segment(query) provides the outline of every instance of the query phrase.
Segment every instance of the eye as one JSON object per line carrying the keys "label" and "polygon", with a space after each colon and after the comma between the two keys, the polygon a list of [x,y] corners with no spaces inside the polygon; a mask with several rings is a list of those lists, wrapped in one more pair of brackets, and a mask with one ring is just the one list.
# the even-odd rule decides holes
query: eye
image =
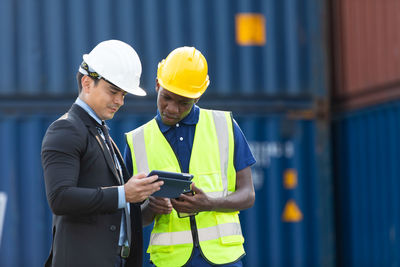
{"label": "eye", "polygon": [[162,96],[165,100],[169,100],[172,98],[170,96],[166,95],[163,94]]}
{"label": "eye", "polygon": [[188,106],[192,104],[191,102],[181,102],[180,104],[183,106],[187,107]]}

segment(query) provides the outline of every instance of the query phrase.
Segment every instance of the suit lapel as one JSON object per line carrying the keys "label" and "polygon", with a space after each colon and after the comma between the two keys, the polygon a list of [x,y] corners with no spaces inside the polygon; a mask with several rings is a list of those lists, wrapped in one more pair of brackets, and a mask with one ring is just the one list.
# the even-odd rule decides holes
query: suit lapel
{"label": "suit lapel", "polygon": [[118,160],[120,164],[122,169],[122,173],[124,181],[125,184],[127,178],[128,180],[129,178],[129,173],[126,167],[125,163],[121,154],[117,146],[111,137],[110,138],[110,139],[114,148],[114,153],[115,151]]}
{"label": "suit lapel", "polygon": [[76,113],[86,125],[90,133],[96,140],[105,158],[106,162],[114,177],[118,184],[121,184],[119,177],[112,158],[110,153],[97,128],[97,124],[94,119],[92,119],[88,113],[80,107],[78,105],[74,104],[70,110],[69,112]]}
{"label": "suit lapel", "polygon": [[97,129],[96,126],[89,126],[89,131],[94,137],[99,145],[104,156],[106,160],[107,164],[109,168],[112,172],[114,176],[114,177],[118,183],[118,184],[122,184],[121,183],[119,179],[119,176],[115,167],[114,162],[111,156],[111,154],[102,138]]}

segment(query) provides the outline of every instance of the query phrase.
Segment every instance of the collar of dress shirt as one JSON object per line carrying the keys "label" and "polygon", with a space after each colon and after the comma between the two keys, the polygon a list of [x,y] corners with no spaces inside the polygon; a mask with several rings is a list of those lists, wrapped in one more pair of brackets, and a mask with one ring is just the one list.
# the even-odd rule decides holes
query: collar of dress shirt
{"label": "collar of dress shirt", "polygon": [[[196,125],[198,122],[199,118],[200,108],[196,105],[194,104],[191,110],[188,115],[179,122],[179,124],[192,125]],[[159,111],[157,110],[156,120],[162,133],[164,133],[168,131],[172,126],[164,124],[161,119],[161,117]]]}
{"label": "collar of dress shirt", "polygon": [[78,97],[75,102],[75,104],[76,104],[85,110],[92,118],[96,120],[97,123],[99,123],[99,125],[102,125],[102,121],[101,120],[96,114],[90,106],[81,99]]}

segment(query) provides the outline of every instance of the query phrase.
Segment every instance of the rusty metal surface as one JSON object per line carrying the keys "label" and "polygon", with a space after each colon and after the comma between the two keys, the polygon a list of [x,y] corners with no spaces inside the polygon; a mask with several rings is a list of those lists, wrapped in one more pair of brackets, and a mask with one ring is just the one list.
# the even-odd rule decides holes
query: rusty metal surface
{"label": "rusty metal surface", "polygon": [[400,2],[396,0],[350,1],[340,0],[333,3],[334,54],[333,58],[335,65],[335,85],[333,89],[334,105],[346,102],[346,108],[357,108],[386,101],[391,99],[400,97],[400,30]]}

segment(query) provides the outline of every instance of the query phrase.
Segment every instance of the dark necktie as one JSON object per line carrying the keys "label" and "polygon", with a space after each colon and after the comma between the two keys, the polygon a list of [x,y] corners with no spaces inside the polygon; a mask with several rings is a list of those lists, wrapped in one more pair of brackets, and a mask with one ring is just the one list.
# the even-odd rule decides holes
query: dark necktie
{"label": "dark necktie", "polygon": [[[107,146],[112,158],[118,175],[121,183],[123,186],[124,182],[122,175],[122,172],[120,172],[120,168],[117,162],[117,158],[110,138],[108,129],[107,124],[106,126],[103,120],[101,125],[102,126],[100,126],[104,136],[105,142]],[[126,227],[127,231],[127,235],[129,247],[131,246],[131,227],[130,218],[127,206],[126,204],[124,210],[125,211]]]}
{"label": "dark necktie", "polygon": [[[111,155],[113,161],[118,174],[120,175],[119,170],[118,172],[119,168],[118,165],[116,161],[116,155],[113,146],[111,142],[107,125],[106,126],[104,122],[103,121],[101,126],[100,126],[104,136],[105,142]],[[121,178],[123,177],[120,177],[121,182],[123,185],[123,181]]]}

